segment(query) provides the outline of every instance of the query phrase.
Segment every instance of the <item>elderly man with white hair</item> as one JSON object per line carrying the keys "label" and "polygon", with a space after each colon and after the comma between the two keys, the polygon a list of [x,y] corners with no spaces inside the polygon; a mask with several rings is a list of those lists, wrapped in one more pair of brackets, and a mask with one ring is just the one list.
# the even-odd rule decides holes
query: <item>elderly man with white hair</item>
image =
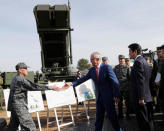
{"label": "elderly man with white hair", "polygon": [[71,83],[66,83],[64,87],[65,89],[73,85],[74,87],[84,82],[89,79],[92,79],[95,85],[96,97],[96,116],[95,131],[102,131],[104,116],[106,110],[107,115],[110,120],[115,131],[123,131],[122,127],[121,129],[117,118],[117,117],[115,109],[115,102],[117,103],[119,100],[119,95],[120,95],[118,86],[119,84],[115,74],[113,71],[111,66],[107,64],[101,64],[101,56],[99,52],[93,52],[90,56],[90,60],[91,62],[93,67],[91,67],[86,75],[75,81]]}

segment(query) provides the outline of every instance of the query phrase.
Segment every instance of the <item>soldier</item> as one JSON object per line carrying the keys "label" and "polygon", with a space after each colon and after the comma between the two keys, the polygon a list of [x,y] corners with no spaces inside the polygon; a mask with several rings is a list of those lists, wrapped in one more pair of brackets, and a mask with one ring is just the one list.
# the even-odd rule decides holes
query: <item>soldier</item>
{"label": "soldier", "polygon": [[163,45],[160,47],[161,51],[161,56],[160,61],[158,65],[158,68],[157,75],[160,74],[160,78],[159,79],[160,81],[155,84],[159,86],[159,98],[161,111],[164,113],[164,45]]}
{"label": "soldier", "polygon": [[114,71],[117,77],[119,82],[120,96],[120,102],[118,104],[118,116],[121,120],[124,117],[123,112],[123,100],[125,100],[126,110],[127,108],[126,113],[126,118],[129,119],[129,90],[128,86],[129,72],[129,68],[125,63],[125,56],[123,55],[119,55],[118,57],[119,61],[119,64],[115,66]]}
{"label": "soldier", "polygon": [[157,74],[158,68],[160,61],[160,60],[162,57],[162,52],[161,47],[157,47],[157,58],[158,56],[157,60],[153,60],[153,65],[150,81],[150,88],[151,94],[153,98],[153,102],[155,106],[155,111],[158,112],[160,111],[159,106],[158,96],[159,90],[159,86],[155,84],[155,79]]}
{"label": "soldier", "polygon": [[55,85],[50,87],[43,85],[38,85],[33,83],[25,78],[28,74],[27,68],[29,67],[24,63],[18,63],[16,66],[17,74],[13,79],[10,86],[10,93],[8,103],[8,111],[11,111],[11,115],[10,122],[8,126],[8,131],[17,131],[18,129],[19,124],[21,128],[24,131],[36,131],[36,128],[31,116],[28,111],[27,102],[27,91],[33,91],[46,90],[50,90],[50,89],[58,91],[61,89],[55,86]]}
{"label": "soldier", "polygon": [[130,58],[125,58],[125,62],[128,67],[132,66],[130,64]]}
{"label": "soldier", "polygon": [[[128,78],[128,94],[127,98],[128,102],[128,110],[129,114],[134,114],[133,108],[132,105],[132,100],[130,98],[130,93],[129,95],[130,89],[130,76],[132,68],[133,67],[131,63],[131,59],[129,58],[125,58],[125,62],[128,67],[128,76],[127,74]],[[128,118],[130,118],[129,116]]]}
{"label": "soldier", "polygon": [[102,57],[102,60],[103,64],[109,64],[109,62],[108,57]]}
{"label": "soldier", "polygon": [[[130,76],[130,75],[132,67],[130,60],[130,58],[125,58],[125,62],[128,67],[128,77],[131,77]],[[131,78],[129,78],[129,79],[130,79]]]}

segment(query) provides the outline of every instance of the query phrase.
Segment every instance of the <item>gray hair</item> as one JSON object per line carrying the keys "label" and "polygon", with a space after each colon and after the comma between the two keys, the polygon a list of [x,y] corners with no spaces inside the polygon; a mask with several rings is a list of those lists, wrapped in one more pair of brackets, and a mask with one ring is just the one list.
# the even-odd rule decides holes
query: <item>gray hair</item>
{"label": "gray hair", "polygon": [[90,55],[93,56],[95,58],[100,58],[101,60],[101,54],[98,52],[94,52]]}

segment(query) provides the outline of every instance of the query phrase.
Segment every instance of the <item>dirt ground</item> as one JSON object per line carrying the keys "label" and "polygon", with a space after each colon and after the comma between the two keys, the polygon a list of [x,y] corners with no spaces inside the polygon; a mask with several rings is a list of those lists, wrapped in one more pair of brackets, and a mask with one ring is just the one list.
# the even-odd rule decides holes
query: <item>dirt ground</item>
{"label": "dirt ground", "polygon": [[[51,109],[49,111],[49,122],[55,121],[54,122],[48,125],[49,127],[47,128],[47,105],[46,101],[44,101],[44,105],[45,109],[44,111],[40,111],[39,113],[40,119],[42,130],[43,131],[57,131],[57,127],[54,111],[55,110]],[[71,105],[72,109],[74,118],[75,124],[78,124],[84,121],[87,121],[87,118],[85,112],[84,107],[83,105],[79,105],[78,117],[76,117],[76,105]],[[63,111],[64,111],[63,116],[63,123],[71,122],[72,119],[71,118],[70,112],[68,106],[64,106]],[[90,100],[89,107],[89,113],[90,119],[95,119],[95,110],[96,112],[95,104],[95,100]],[[8,121],[6,122],[9,123],[9,119],[6,114],[6,109],[4,103],[2,109],[0,109],[0,118],[4,118]],[[38,123],[37,118],[37,117],[36,113],[32,113],[32,116],[37,128],[37,131],[39,131]],[[60,107],[58,108],[57,109],[57,114],[59,119],[61,119],[61,112],[62,108]],[[70,125],[68,126],[62,127],[61,130],[63,129],[67,129],[69,127],[74,125]],[[86,102],[87,108],[88,110],[88,102]]]}

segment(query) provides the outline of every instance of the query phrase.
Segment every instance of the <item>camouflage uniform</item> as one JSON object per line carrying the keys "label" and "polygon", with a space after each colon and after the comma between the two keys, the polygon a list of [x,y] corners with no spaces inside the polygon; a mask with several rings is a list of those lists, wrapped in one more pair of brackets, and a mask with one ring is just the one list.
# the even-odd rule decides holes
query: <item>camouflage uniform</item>
{"label": "camouflage uniform", "polygon": [[124,98],[127,110],[127,116],[129,116],[129,85],[128,87],[129,83],[129,67],[126,65],[116,65],[114,69],[114,71],[116,75],[119,82],[120,96],[120,102],[118,104],[119,113],[119,117],[123,117],[123,108],[122,110],[123,104],[123,100]]}
{"label": "camouflage uniform", "polygon": [[27,96],[27,92],[28,90],[33,91],[43,90],[47,90],[49,89],[48,86],[43,85],[39,85],[35,84],[30,81],[26,79],[22,75],[18,73],[13,79],[10,86],[10,93],[8,103],[8,111],[11,111],[11,115],[10,122],[8,126],[8,130],[11,131],[17,131],[19,125],[20,125],[22,130],[27,131],[36,131],[36,128],[32,118],[29,112],[28,111]]}

